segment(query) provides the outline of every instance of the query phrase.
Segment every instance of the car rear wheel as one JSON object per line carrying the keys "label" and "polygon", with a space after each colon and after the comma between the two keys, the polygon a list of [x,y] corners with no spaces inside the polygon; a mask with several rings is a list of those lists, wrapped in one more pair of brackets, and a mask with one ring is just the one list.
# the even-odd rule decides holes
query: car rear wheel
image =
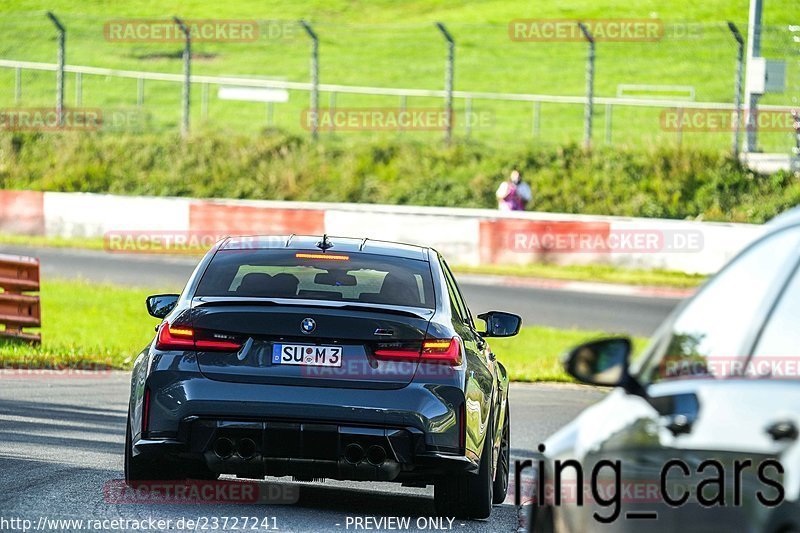
{"label": "car rear wheel", "polygon": [[490,516],[492,508],[492,489],[493,485],[492,474],[492,432],[488,432],[485,439],[478,474],[461,473],[436,481],[434,488],[434,500],[437,513],[441,516],[474,519],[484,519]]}
{"label": "car rear wheel", "polygon": [[510,412],[507,405],[505,420],[504,418],[501,440],[492,492],[493,495],[492,504],[501,504],[505,501],[507,494],[509,478],[510,452]]}

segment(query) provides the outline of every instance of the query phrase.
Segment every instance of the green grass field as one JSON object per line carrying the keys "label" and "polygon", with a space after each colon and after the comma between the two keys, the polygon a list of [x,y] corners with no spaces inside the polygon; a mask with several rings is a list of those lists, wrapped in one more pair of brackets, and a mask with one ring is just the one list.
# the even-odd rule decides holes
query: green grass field
{"label": "green grass field", "polygon": [[0,360],[6,366],[13,364],[50,367],[60,364],[75,365],[107,364],[115,368],[128,368],[141,350],[153,335],[153,328],[160,322],[147,314],[144,301],[147,295],[163,291],[122,287],[78,281],[48,280],[41,284],[42,320],[43,326],[40,331],[43,339],[40,349],[14,342],[0,344]]}
{"label": "green grass field", "polygon": [[[604,333],[598,331],[568,330],[536,326],[523,327],[518,336],[505,339],[491,339],[490,343],[499,360],[506,366],[512,381],[534,382],[543,381],[569,382],[573,380],[564,372],[560,357],[568,349],[593,338],[603,337]],[[633,347],[639,352],[644,346],[647,339],[636,338]]]}
{"label": "green grass field", "polygon": [[[146,295],[164,291],[156,289],[130,288],[76,281],[48,280],[42,284],[42,346],[37,348],[25,344],[0,341],[0,367],[45,368],[58,368],[62,365],[85,369],[109,366],[113,368],[128,369],[140,351],[154,335],[153,328],[160,322],[147,314],[144,303]],[[525,327],[518,337],[506,339],[494,339],[491,343],[498,356],[508,369],[513,381],[570,381],[560,367],[558,356],[571,346],[602,333],[539,327]]]}
{"label": "green grass field", "polygon": [[[122,3],[110,4],[101,0],[56,0],[46,3],[24,0],[8,5],[0,23],[0,58],[55,63],[55,33],[42,8],[55,12],[67,28],[67,62],[71,64],[181,74],[181,43],[126,43],[106,40],[103,25],[112,20],[139,18],[235,19],[264,21],[266,36],[255,42],[196,42],[193,74],[232,75],[308,82],[310,41],[295,21],[302,18],[311,21],[320,37],[320,81],[333,84],[432,89],[443,89],[445,46],[433,22],[444,21],[456,40],[455,90],[580,96],[584,94],[585,44],[572,42],[520,42],[509,39],[508,24],[511,20],[534,18],[604,19],[615,18],[657,19],[666,23],[664,37],[657,42],[599,42],[597,50],[595,96],[615,96],[619,84],[663,84],[693,86],[698,101],[733,101],[735,45],[723,22],[733,20],[746,31],[748,0],[715,0],[692,6],[679,0],[640,0],[623,6],[611,0],[578,0],[538,2],[535,7],[521,0],[456,3],[441,0],[401,2],[382,0],[351,2],[346,0],[293,2],[286,1],[221,3],[207,0]],[[485,119],[469,128],[472,138],[507,143],[561,144],[581,141],[583,106],[544,103],[535,118],[531,102],[472,101],[472,112]],[[134,79],[86,75],[81,80],[81,106],[102,108],[104,113],[131,112],[146,129],[177,129],[180,117],[181,85],[164,81],[146,82],[141,113],[137,105],[137,85]],[[219,101],[214,87],[209,87],[207,108],[202,104],[204,87],[194,86],[192,112],[193,127],[255,133],[269,126],[302,133],[301,116],[309,104],[308,93],[292,91],[289,103],[276,104],[270,113],[263,103]],[[660,129],[660,109],[623,107],[613,109],[610,117],[605,106],[597,106],[594,133],[595,143],[606,143],[606,123],[611,126],[611,144],[629,145],[678,144],[678,135]],[[792,0],[771,0],[765,7],[764,55],[773,58],[795,57],[787,63],[788,94],[767,95],[762,103],[791,103],[800,88],[800,66],[796,59],[797,45],[785,25],[795,22]],[[54,72],[21,71],[20,101],[15,101],[15,71],[0,68],[0,106],[53,106]],[[400,107],[398,97],[322,93],[321,107],[356,107]],[[729,146],[730,133],[684,133],[681,143],[723,149]],[[374,133],[376,132],[336,132],[335,137],[350,138],[403,135],[424,139],[440,138],[439,132]],[[787,152],[792,142],[788,133],[763,134],[763,147]],[[456,135],[467,136],[465,101],[456,99]],[[77,78],[71,73],[66,80],[67,106],[78,106]],[[414,97],[406,101],[409,108],[441,107],[441,99]],[[135,130],[138,126],[123,120],[121,128]]]}

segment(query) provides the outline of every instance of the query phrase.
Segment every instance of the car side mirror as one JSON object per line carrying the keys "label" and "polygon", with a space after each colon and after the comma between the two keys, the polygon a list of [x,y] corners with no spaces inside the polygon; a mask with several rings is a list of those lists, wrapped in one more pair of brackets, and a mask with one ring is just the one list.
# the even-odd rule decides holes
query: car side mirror
{"label": "car side mirror", "polygon": [[614,338],[606,338],[589,342],[578,346],[568,353],[565,360],[565,368],[568,373],[579,381],[592,385],[607,386],[624,386],[629,379],[628,370],[629,359],[632,349],[631,339],[625,337],[618,337]]}
{"label": "car side mirror", "polygon": [[179,295],[175,294],[160,294],[158,295],[152,295],[147,297],[146,302],[148,312],[152,317],[163,319],[174,309],[179,299]]}
{"label": "car side mirror", "polygon": [[516,335],[519,331],[522,323],[522,318],[518,315],[510,313],[498,311],[491,311],[478,315],[478,318],[484,320],[486,324],[486,330],[480,334],[485,337],[508,337]]}

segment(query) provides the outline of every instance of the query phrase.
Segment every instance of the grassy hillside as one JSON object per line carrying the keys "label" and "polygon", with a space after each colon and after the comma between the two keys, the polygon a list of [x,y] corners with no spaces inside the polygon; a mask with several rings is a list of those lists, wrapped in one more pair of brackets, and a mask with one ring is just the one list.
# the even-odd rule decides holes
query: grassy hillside
{"label": "grassy hillside", "polygon": [[[322,83],[434,89],[443,88],[444,42],[432,22],[444,21],[456,40],[456,90],[569,95],[583,95],[586,46],[582,43],[514,43],[508,36],[508,21],[520,18],[657,18],[667,23],[665,37],[657,43],[598,43],[596,95],[615,96],[619,84],[675,84],[693,87],[699,101],[732,101],[735,47],[723,21],[733,20],[745,31],[748,0],[689,3],[678,0],[628,2],[577,0],[559,2],[487,1],[461,3],[442,1],[287,1],[222,3],[208,0],[122,3],[61,0],[49,2],[18,1],[9,6],[0,23],[0,58],[55,62],[55,34],[41,7],[55,11],[68,29],[67,63],[114,68],[181,73],[180,43],[111,43],[103,37],[103,25],[111,19],[172,17],[270,20],[271,37],[248,43],[195,43],[193,71],[198,74],[232,74],[308,82],[309,39],[294,22],[302,17],[311,21],[320,37],[320,75]],[[472,126],[470,135],[481,140],[506,143],[560,144],[579,141],[582,133],[582,105],[543,104],[536,119],[530,102],[472,101],[472,109],[486,119]],[[192,123],[242,132],[258,133],[267,123],[301,133],[301,113],[308,105],[308,93],[292,91],[289,103],[276,105],[270,113],[262,103],[219,101],[215,87],[209,87],[207,113],[201,103],[203,87],[194,87]],[[660,130],[660,110],[644,108],[617,108],[609,118],[606,108],[598,106],[594,141],[605,143],[605,123],[612,125],[612,145],[677,145],[678,135]],[[84,75],[82,82],[82,106],[137,110],[136,80]],[[141,117],[147,128],[175,129],[179,121],[181,85],[169,82],[147,82]],[[792,0],[771,0],[765,10],[765,23],[776,27],[764,32],[764,54],[772,57],[788,57],[798,49],[786,27],[794,13]],[[53,105],[54,73],[23,71],[20,105]],[[323,106],[352,107],[399,107],[399,98],[325,93],[320,100]],[[729,144],[729,133],[690,133],[682,137],[683,144],[722,148]],[[766,103],[790,102],[800,86],[797,61],[788,62],[790,94],[768,95]],[[0,68],[0,106],[14,105],[14,71]],[[766,148],[785,150],[790,142],[786,133],[772,133],[762,137]],[[465,102],[456,100],[457,136],[467,136]],[[409,98],[408,107],[440,107],[439,99]],[[77,105],[75,75],[66,79],[68,105]],[[427,141],[441,136],[428,132],[407,132],[405,136]],[[337,133],[357,140],[376,136],[372,132]]]}

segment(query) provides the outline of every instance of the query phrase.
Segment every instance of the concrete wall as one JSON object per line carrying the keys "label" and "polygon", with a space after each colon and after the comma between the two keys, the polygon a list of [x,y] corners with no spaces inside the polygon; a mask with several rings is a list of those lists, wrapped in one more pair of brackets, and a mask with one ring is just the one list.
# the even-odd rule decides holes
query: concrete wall
{"label": "concrete wall", "polygon": [[[162,197],[135,197],[82,193],[61,193],[0,190],[0,233],[73,237],[101,237],[114,232],[193,232],[225,234],[331,234],[408,242],[438,248],[454,264],[521,264],[540,261],[568,264],[600,263],[643,268],[655,268],[704,273],[714,272],[747,244],[761,234],[763,227],[756,225],[531,212],[510,213],[493,210],[382,205],[238,200],[209,200]],[[614,247],[602,246],[612,238],[651,244]],[[550,246],[554,238],[561,238],[555,246]]]}

